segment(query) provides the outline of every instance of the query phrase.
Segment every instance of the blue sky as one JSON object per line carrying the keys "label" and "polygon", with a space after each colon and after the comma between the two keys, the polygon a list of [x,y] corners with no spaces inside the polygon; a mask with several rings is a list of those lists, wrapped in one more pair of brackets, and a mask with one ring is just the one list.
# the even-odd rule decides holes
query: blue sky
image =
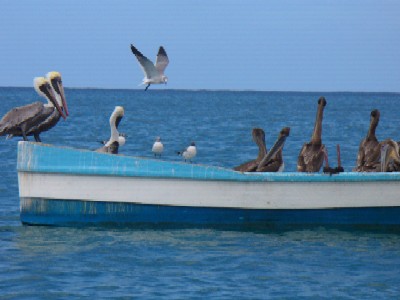
{"label": "blue sky", "polygon": [[130,50],[131,42],[147,57],[154,60],[159,46],[164,45],[170,59],[166,74],[169,78],[167,89],[219,89],[281,91],[377,91],[400,92],[400,1],[353,1],[349,0],[327,1],[320,0],[274,1],[182,1],[102,1],[66,1],[2,0],[0,6],[0,86],[31,86],[33,77],[42,75],[51,70],[61,71],[66,87],[137,88],[143,77],[142,71]]}

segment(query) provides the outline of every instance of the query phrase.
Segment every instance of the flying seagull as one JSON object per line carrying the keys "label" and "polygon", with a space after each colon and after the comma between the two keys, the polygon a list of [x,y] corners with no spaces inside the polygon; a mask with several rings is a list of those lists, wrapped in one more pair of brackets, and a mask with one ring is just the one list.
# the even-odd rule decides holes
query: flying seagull
{"label": "flying seagull", "polygon": [[164,72],[169,62],[168,56],[167,56],[166,52],[162,46],[160,46],[156,59],[156,63],[155,64],[150,60],[146,57],[131,44],[131,49],[133,53],[136,57],[144,73],[145,77],[143,80],[143,84],[147,84],[145,91],[148,89],[151,84],[159,84],[163,83],[166,84],[168,79],[164,74]]}

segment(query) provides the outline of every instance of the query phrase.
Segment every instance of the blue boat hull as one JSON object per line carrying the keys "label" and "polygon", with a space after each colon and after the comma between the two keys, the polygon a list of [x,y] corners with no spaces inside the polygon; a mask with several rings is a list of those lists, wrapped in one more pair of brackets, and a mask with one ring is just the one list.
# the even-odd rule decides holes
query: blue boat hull
{"label": "blue boat hull", "polygon": [[155,205],[147,205],[131,203],[83,201],[33,198],[21,198],[21,223],[28,224],[55,225],[57,226],[106,224],[144,226],[161,226],[159,225],[178,227],[191,226],[200,226],[204,227],[215,226],[238,228],[310,225],[383,225],[398,226],[400,211],[400,207],[375,207],[353,208],[317,209],[250,209],[203,207],[186,207]]}

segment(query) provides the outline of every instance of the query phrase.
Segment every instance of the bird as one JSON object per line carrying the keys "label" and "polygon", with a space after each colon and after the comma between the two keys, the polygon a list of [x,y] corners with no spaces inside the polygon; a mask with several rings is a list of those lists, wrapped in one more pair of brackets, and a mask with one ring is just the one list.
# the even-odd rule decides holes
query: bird
{"label": "bird", "polygon": [[131,44],[131,50],[136,57],[143,71],[145,76],[142,83],[146,85],[145,92],[151,84],[162,84],[162,83],[166,84],[168,80],[168,77],[164,75],[164,72],[169,63],[169,60],[166,52],[162,45],[160,47],[156,58],[156,62],[155,64],[141,53],[136,47]]}
{"label": "bird", "polygon": [[119,133],[117,129],[118,126],[124,115],[124,108],[121,106],[116,106],[113,112],[110,117],[109,122],[110,124],[111,134],[110,138],[106,144],[102,147],[96,150],[96,152],[118,154],[119,144]]}
{"label": "bird", "polygon": [[310,142],[304,144],[298,156],[297,169],[298,172],[319,172],[324,160],[325,146],[322,142],[322,126],[323,112],[327,102],[324,97],[320,97],[318,101],[318,106],[315,124],[313,134]]}
{"label": "bird", "polygon": [[284,164],[282,151],[286,139],[290,133],[290,127],[284,127],[280,132],[277,140],[270,150],[263,158],[259,163],[256,169],[256,172],[282,172],[284,169]]}
{"label": "bird", "polygon": [[265,139],[265,133],[263,129],[259,128],[253,128],[252,133],[253,141],[257,144],[259,149],[257,158],[254,160],[249,161],[233,168],[235,171],[246,172],[254,172],[262,159],[263,159],[267,152],[266,144]]}
{"label": "bird", "polygon": [[[57,102],[60,107],[64,112],[65,116],[69,116],[68,110],[67,103],[65,98],[64,89],[62,84],[61,73],[54,71],[46,73],[46,79],[48,80],[56,98]],[[60,119],[61,115],[57,109],[53,109],[53,113],[46,118],[45,120],[36,126],[35,126],[28,132],[28,136],[32,134],[35,136],[36,141],[41,142],[39,134],[50,129],[56,125]]]}
{"label": "bird", "polygon": [[14,108],[7,113],[0,121],[0,136],[6,134],[10,137],[15,136],[22,136],[24,141],[28,141],[27,134],[33,134],[35,138],[35,141],[40,142],[39,131],[31,132],[32,129],[43,122],[57,110],[60,115],[66,120],[66,117],[57,101],[50,83],[45,77],[34,77],[34,87],[37,93],[47,99],[47,103],[45,104],[39,101],[27,105]]}
{"label": "bird", "polygon": [[[121,146],[125,145],[126,141],[127,135],[123,133],[119,133],[118,139],[118,143],[120,147]],[[108,140],[102,140],[104,141],[100,141],[98,142],[104,145],[107,144]]]}
{"label": "bird", "polygon": [[366,136],[360,143],[357,158],[357,164],[354,171],[359,172],[371,172],[375,171],[377,162],[379,161],[381,149],[380,148],[380,144],[375,134],[376,129],[379,123],[380,115],[379,110],[375,109],[370,112],[370,124],[368,132]]}
{"label": "bird", "polygon": [[195,145],[195,142],[191,142],[190,146],[185,149],[182,151],[177,152],[177,154],[182,156],[184,159],[186,163],[187,159],[188,161],[192,162],[191,159],[195,157],[197,154],[197,149]]}
{"label": "bird", "polygon": [[157,158],[157,154],[158,156],[159,154],[160,158],[163,151],[164,147],[161,141],[161,138],[159,137],[157,137],[152,147],[152,151]]}
{"label": "bird", "polygon": [[399,147],[398,143],[391,139],[387,139],[380,143],[379,142],[379,146],[381,150],[380,153],[380,166],[376,167],[376,171],[387,172],[399,172],[400,170],[400,162]]}

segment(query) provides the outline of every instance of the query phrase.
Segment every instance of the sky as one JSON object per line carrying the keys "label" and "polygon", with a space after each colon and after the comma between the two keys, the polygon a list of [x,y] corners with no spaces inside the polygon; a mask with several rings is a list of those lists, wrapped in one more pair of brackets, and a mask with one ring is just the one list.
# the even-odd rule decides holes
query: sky
{"label": "sky", "polygon": [[166,89],[258,90],[263,91],[347,91],[400,92],[400,1],[370,0],[297,0],[257,1],[219,0],[186,1],[78,0],[41,0],[1,0],[0,8],[0,86],[32,86],[33,78],[54,70],[62,73],[64,86],[84,88],[138,89],[144,75],[130,49],[130,43],[134,45],[146,56],[154,62],[159,46],[164,46],[170,61],[165,72],[169,79],[167,86],[161,85],[151,88]]}

